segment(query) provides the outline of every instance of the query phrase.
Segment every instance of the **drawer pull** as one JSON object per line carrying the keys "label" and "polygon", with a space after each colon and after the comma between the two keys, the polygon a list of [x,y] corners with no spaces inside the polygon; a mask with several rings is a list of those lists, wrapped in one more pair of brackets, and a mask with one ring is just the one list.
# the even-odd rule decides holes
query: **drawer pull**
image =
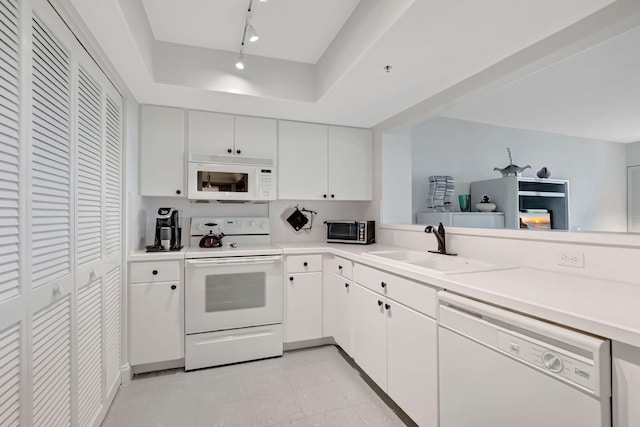
{"label": "drawer pull", "polygon": [[294,279],[294,277],[292,276],[288,279],[291,281],[295,280]]}
{"label": "drawer pull", "polygon": [[171,285],[171,289],[174,290],[178,287],[175,285]]}
{"label": "drawer pull", "polygon": [[378,306],[382,306],[383,302],[384,301],[378,300]]}
{"label": "drawer pull", "polygon": [[381,286],[382,288],[386,288],[387,284],[385,282],[381,282]]}
{"label": "drawer pull", "polygon": [[304,267],[307,267],[308,266],[308,262],[305,261],[303,264]]}
{"label": "drawer pull", "polygon": [[349,286],[349,284],[347,283],[345,283],[345,288],[348,288]]}
{"label": "drawer pull", "polygon": [[338,265],[338,269],[341,270],[342,270],[343,267],[340,265]]}
{"label": "drawer pull", "polygon": [[157,275],[158,274],[158,270],[153,270],[152,273],[153,275]]}
{"label": "drawer pull", "polygon": [[389,303],[385,304],[385,309],[388,310],[390,309],[390,305],[388,304]]}

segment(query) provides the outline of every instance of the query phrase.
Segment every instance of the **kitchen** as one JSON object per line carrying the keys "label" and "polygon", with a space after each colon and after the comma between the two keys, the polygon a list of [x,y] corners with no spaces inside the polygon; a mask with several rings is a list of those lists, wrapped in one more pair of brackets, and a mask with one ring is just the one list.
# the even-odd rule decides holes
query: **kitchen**
{"label": "kitchen", "polygon": [[[510,397],[520,414],[559,399],[574,402],[576,411],[536,411],[544,424],[639,426],[640,341],[634,307],[638,295],[637,234],[619,232],[619,221],[603,232],[594,228],[557,232],[446,227],[446,247],[458,257],[430,253],[439,243],[412,219],[416,210],[412,174],[421,171],[406,148],[444,135],[423,124],[433,119],[474,130],[469,121],[499,127],[595,139],[614,156],[625,176],[608,164],[598,162],[590,175],[632,187],[640,137],[624,119],[638,112],[635,94],[621,74],[610,80],[621,83],[614,100],[577,84],[576,92],[593,94],[596,104],[555,89],[584,120],[550,120],[530,89],[527,95],[538,111],[534,125],[519,123],[495,106],[507,99],[494,94],[557,64],[631,35],[640,24],[640,9],[633,1],[527,2],[526,6],[503,1],[454,7],[419,1],[305,2],[303,7],[279,0],[186,5],[151,1],[11,0],[2,3],[2,75],[3,219],[4,278],[0,290],[0,338],[3,361],[0,425],[95,425],[190,424],[184,410],[157,417],[170,407],[170,393],[152,404],[155,386],[168,379],[176,394],[189,388],[188,380],[210,386],[218,379],[225,388],[206,397],[211,425],[220,413],[246,416],[225,421],[238,424],[365,424],[474,425],[461,418],[463,403],[479,425],[513,425],[510,412],[496,409],[510,383],[493,388],[471,368],[478,389],[451,376],[463,347],[480,360],[490,350],[489,367],[511,370],[523,383]],[[375,220],[375,245],[327,244],[327,220]],[[542,167],[544,161],[506,140],[500,154],[491,153],[484,175],[458,179],[456,191],[467,194],[470,182],[499,177],[492,169],[506,165],[505,147],[512,146],[515,164]],[[155,233],[160,208],[179,210],[182,250],[146,253],[143,248],[171,240],[171,221]],[[210,301],[205,294],[216,286],[212,276],[220,276],[232,303],[247,295],[253,305],[250,320]],[[224,398],[262,385],[281,398],[257,409]],[[269,327],[252,337],[264,343],[221,347],[229,331]],[[637,203],[632,191],[597,190],[606,206]],[[582,192],[580,179],[549,163],[553,177],[570,181],[572,195]],[[309,217],[311,228],[297,231],[286,220],[299,209]],[[153,411],[144,419],[109,418],[121,404],[134,412]],[[312,407],[341,386],[346,403]],[[279,364],[283,378],[258,381],[268,364]],[[232,190],[217,173],[245,174],[240,186]],[[241,36],[251,37],[248,24],[262,36],[258,43],[239,44]],[[222,232],[223,247],[198,250],[201,239],[216,245]],[[224,196],[255,187],[249,200]],[[215,156],[216,170],[202,170],[210,162],[197,155]],[[620,132],[596,133],[606,128],[600,114]],[[248,283],[270,284],[257,296]],[[536,360],[526,360],[525,350],[535,343]],[[330,381],[303,384],[323,372]],[[574,156],[578,159],[602,152],[591,148]],[[620,217],[620,208],[596,225]],[[194,341],[205,336],[213,352]],[[427,175],[448,174],[429,165]],[[303,394],[304,386],[329,393]],[[198,327],[210,316],[214,329]],[[571,221],[585,228],[587,215]],[[280,409],[271,420],[256,417]],[[630,214],[627,230],[638,232]],[[621,64],[635,75],[631,59]],[[274,356],[262,362],[233,363]],[[548,393],[549,402],[531,396]],[[468,338],[482,329],[484,338]],[[293,36],[308,29],[313,36]],[[243,58],[244,70],[234,67]]]}

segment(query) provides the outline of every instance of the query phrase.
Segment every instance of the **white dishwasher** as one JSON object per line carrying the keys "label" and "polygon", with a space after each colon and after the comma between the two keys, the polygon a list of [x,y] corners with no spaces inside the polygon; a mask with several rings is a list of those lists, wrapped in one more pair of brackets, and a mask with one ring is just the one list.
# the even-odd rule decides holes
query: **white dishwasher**
{"label": "white dishwasher", "polygon": [[439,371],[440,393],[440,427],[565,427],[569,426],[590,427],[611,427],[611,411],[610,407],[611,383],[610,341],[575,331],[442,291],[439,295]]}

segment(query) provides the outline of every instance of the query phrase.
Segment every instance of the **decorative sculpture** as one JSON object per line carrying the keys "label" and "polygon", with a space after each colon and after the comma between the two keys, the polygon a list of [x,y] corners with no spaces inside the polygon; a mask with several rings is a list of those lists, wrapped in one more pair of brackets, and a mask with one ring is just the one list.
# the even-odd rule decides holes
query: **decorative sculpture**
{"label": "decorative sculpture", "polygon": [[494,171],[499,171],[503,177],[512,176],[522,176],[522,172],[526,169],[532,167],[529,165],[522,167],[513,164],[512,156],[511,153],[510,148],[507,148],[508,155],[510,163],[509,165],[502,169],[497,167],[494,168]]}

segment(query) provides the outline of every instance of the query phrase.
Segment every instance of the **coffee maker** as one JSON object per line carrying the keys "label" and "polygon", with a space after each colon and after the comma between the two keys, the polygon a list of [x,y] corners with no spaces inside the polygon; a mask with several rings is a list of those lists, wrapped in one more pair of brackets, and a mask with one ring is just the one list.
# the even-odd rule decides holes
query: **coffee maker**
{"label": "coffee maker", "polygon": [[182,249],[181,241],[182,223],[182,216],[180,210],[173,208],[159,208],[156,217],[155,236],[154,245],[156,250],[175,251]]}

